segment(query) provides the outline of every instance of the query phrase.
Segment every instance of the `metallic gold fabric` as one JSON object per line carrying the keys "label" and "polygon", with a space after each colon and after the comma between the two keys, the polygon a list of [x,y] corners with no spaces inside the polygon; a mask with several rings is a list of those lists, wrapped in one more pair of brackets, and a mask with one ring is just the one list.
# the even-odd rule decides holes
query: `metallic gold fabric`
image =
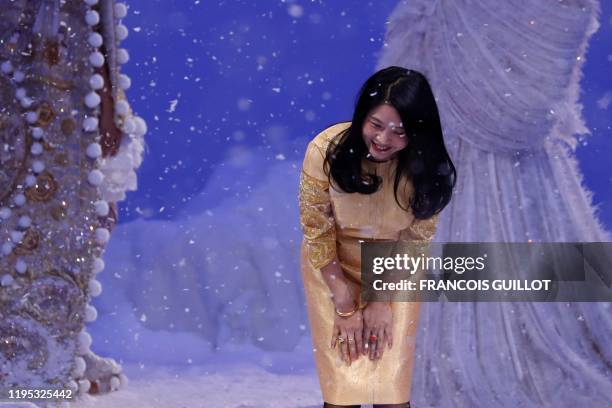
{"label": "metallic gold fabric", "polygon": [[301,224],[304,235],[305,242],[308,247],[309,258],[314,268],[320,268],[328,264],[336,256],[336,246],[335,225],[331,210],[329,195],[329,187],[327,182],[315,178],[302,171],[300,179],[300,191],[299,200],[300,206]]}
{"label": "metallic gold fabric", "polygon": [[[386,349],[381,360],[373,361],[363,355],[349,367],[340,358],[338,351],[330,347],[334,317],[334,307],[329,290],[318,267],[325,265],[336,253],[346,277],[356,283],[360,283],[360,240],[422,240],[428,243],[433,238],[438,217],[427,220],[415,220],[413,216],[399,207],[395,200],[393,192],[393,174],[395,161],[376,163],[364,159],[363,167],[382,177],[383,183],[376,193],[369,195],[355,193],[349,194],[330,187],[323,169],[323,159],[329,142],[351,123],[345,122],[331,127],[320,133],[309,144],[303,165],[300,186],[300,212],[304,235],[301,248],[301,270],[305,291],[313,344],[313,350],[323,397],[326,402],[339,405],[383,403],[402,403],[410,400],[413,359],[420,303],[398,302],[392,303],[394,344],[391,350]],[[401,200],[413,191],[410,182],[403,182],[397,196]],[[406,208],[407,200],[401,203]]]}

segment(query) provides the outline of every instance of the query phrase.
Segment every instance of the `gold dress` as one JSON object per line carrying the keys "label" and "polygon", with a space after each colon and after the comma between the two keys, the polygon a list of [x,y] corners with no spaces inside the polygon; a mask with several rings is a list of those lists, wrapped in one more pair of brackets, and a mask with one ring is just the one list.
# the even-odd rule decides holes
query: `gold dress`
{"label": "gold dress", "polygon": [[[343,192],[330,185],[323,169],[323,162],[329,142],[350,125],[349,121],[329,127],[316,136],[308,145],[303,164],[300,180],[300,221],[304,235],[301,247],[301,273],[304,285],[317,370],[324,401],[339,405],[364,404],[402,403],[410,400],[413,360],[420,303],[392,302],[393,324],[393,348],[386,348],[381,359],[372,361],[366,356],[361,356],[349,366],[341,360],[338,348],[330,348],[335,312],[330,290],[323,278],[320,268],[326,265],[337,255],[346,278],[358,284],[360,280],[360,241],[389,240],[422,241],[429,242],[433,237],[438,219],[437,215],[427,220],[418,220],[397,205],[393,191],[393,179],[396,160],[378,163],[363,159],[363,167],[382,177],[383,181],[378,191],[370,195]],[[401,200],[413,191],[411,183],[405,180],[399,186],[397,198]],[[359,302],[359,294],[355,291],[355,301]],[[402,201],[402,206],[407,207],[407,201]]]}

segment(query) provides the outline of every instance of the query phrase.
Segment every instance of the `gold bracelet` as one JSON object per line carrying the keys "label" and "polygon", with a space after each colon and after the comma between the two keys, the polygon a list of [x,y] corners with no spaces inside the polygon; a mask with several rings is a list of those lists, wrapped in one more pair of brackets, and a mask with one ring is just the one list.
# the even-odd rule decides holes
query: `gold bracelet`
{"label": "gold bracelet", "polygon": [[364,303],[359,305],[359,309],[364,309],[368,304],[368,302],[364,302]]}
{"label": "gold bracelet", "polygon": [[349,317],[355,314],[359,309],[359,305],[356,306],[355,309],[349,312],[341,312],[336,308],[335,307],[335,311],[339,316],[344,317]]}

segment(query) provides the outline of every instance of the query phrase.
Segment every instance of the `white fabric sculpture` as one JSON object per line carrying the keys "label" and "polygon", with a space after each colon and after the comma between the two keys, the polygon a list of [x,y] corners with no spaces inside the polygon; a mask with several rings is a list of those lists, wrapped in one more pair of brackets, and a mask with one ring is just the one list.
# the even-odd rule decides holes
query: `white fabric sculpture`
{"label": "white fabric sculpture", "polygon": [[[400,2],[392,13],[384,47],[376,69],[394,64],[417,70],[427,75],[438,101],[447,146],[458,172],[458,184],[452,201],[442,214],[434,242],[578,242],[610,241],[610,236],[598,221],[590,192],[584,188],[574,152],[578,134],[588,134],[578,101],[581,69],[589,37],[598,29],[599,4],[594,0],[408,0]],[[611,406],[612,324],[610,303],[443,303],[427,303],[422,310],[413,385],[414,406],[431,407]]]}
{"label": "white fabric sculpture", "polygon": [[102,392],[117,388],[126,380],[115,360],[98,357],[90,349],[92,338],[85,330],[85,323],[96,319],[97,311],[88,301],[101,293],[101,286],[95,275],[105,269],[102,256],[112,228],[117,219],[115,203],[124,198],[126,190],[136,190],[135,170],[141,163],[146,124],[132,114],[122,92],[129,87],[129,78],[119,73],[119,64],[127,62],[128,54],[117,46],[128,34],[120,21],[128,11],[125,5],[109,0],[0,0],[0,166],[0,394],[15,388],[68,388],[76,392]]}

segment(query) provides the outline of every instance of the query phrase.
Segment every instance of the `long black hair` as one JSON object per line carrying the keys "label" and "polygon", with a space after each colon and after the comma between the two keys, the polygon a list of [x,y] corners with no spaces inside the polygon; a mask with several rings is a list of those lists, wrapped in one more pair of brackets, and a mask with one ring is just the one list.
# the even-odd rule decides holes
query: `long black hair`
{"label": "long black hair", "polygon": [[351,125],[339,135],[337,141],[330,143],[326,153],[325,168],[331,185],[332,178],[343,191],[350,193],[372,194],[377,191],[382,181],[380,177],[373,173],[363,174],[362,161],[368,153],[362,132],[364,121],[371,110],[386,102],[397,110],[408,138],[408,145],[398,152],[394,184],[395,200],[402,209],[410,211],[399,202],[397,194],[398,187],[403,176],[412,181],[414,188],[414,196],[405,198],[416,219],[427,219],[441,211],[449,203],[456,180],[456,171],[445,147],[438,110],[431,88],[425,76],[419,72],[396,66],[390,66],[377,72],[366,81],[358,94]]}

